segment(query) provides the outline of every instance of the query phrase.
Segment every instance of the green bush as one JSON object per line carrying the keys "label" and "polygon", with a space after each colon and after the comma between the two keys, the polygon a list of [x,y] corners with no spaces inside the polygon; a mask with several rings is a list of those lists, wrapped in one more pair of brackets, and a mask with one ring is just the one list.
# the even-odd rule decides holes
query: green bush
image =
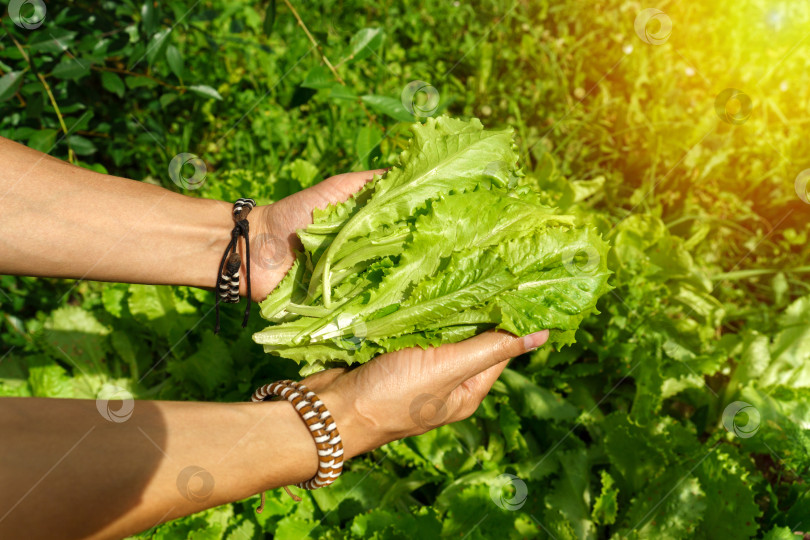
{"label": "green bush", "polygon": [[[41,26],[25,30],[4,16],[0,41],[0,134],[83,166],[184,191],[168,177],[168,163],[180,152],[201,156],[209,173],[195,194],[231,200],[244,195],[269,203],[334,173],[388,165],[404,144],[411,115],[401,100],[410,81],[426,81],[439,93],[436,112],[479,117],[489,127],[515,126],[524,168],[556,205],[586,215],[611,244],[612,290],[578,333],[576,345],[557,351],[542,349],[512,362],[474,417],[354,459],[339,482],[296,503],[279,490],[270,493],[264,514],[255,515],[256,497],[156,527],[141,537],[280,538],[406,537],[697,538],[792,538],[791,531],[810,531],[810,292],[805,280],[810,268],[807,222],[810,206],[797,197],[795,180],[810,153],[801,129],[808,121],[807,6],[756,1],[671,4],[672,34],[657,46],[636,35],[637,2],[430,3],[294,2],[302,20],[322,48],[317,50],[283,2],[74,2],[50,5]],[[143,399],[243,400],[261,383],[296,375],[296,365],[264,354],[249,336],[264,324],[255,316],[247,330],[239,328],[240,306],[226,306],[222,335],[211,333],[213,295],[191,288],[73,282],[3,276],[0,280],[0,394],[95,398],[103,383],[113,382]],[[716,102],[727,87],[746,94],[734,103]],[[341,81],[326,67],[321,51],[335,67]]]}

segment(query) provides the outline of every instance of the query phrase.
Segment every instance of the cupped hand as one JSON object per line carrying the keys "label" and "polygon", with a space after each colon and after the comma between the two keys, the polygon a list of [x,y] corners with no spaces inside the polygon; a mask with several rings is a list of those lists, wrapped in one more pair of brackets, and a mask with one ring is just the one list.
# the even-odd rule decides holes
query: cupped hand
{"label": "cupped hand", "polygon": [[312,213],[315,208],[325,209],[329,204],[342,202],[361,189],[364,184],[372,179],[375,174],[382,175],[385,169],[342,174],[331,177],[313,186],[291,195],[275,203],[255,208],[250,214],[251,290],[252,299],[258,302],[264,300],[286,274],[295,260],[295,251],[302,249],[296,231],[312,223]]}
{"label": "cupped hand", "polygon": [[[468,418],[477,408],[510,359],[542,345],[548,338],[548,331],[542,331],[522,338],[503,332],[491,331],[461,342],[424,350],[416,347],[384,354],[355,369],[338,368],[326,370],[306,378],[303,382],[319,395],[330,410],[341,432],[348,458],[371,450],[393,440],[420,434],[445,424]],[[250,217],[252,300],[263,301],[290,269],[301,246],[296,231],[312,223],[312,210],[346,200],[377,174],[384,174],[382,169],[334,176],[272,204],[255,208]]]}
{"label": "cupped hand", "polygon": [[467,418],[476,410],[510,359],[543,345],[548,340],[548,330],[522,337],[517,337],[501,331],[490,331],[461,342],[424,350],[416,347],[384,354],[354,369],[338,368],[325,370],[301,381],[316,392],[330,410],[341,433],[348,458],[371,450],[391,441],[420,434],[440,426]]}

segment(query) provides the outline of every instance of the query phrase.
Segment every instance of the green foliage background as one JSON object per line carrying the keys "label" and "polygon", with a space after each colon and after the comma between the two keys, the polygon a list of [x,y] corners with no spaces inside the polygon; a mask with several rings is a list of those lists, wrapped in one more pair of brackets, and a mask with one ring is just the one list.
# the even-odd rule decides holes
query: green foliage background
{"label": "green foliage background", "polygon": [[[197,195],[231,200],[248,195],[269,203],[335,173],[389,165],[407,139],[408,114],[399,99],[409,81],[424,80],[439,90],[439,112],[480,117],[487,127],[515,126],[524,167],[561,208],[587,214],[614,246],[610,260],[615,288],[578,333],[578,344],[560,351],[541,350],[513,362],[474,417],[354,459],[338,484],[294,502],[276,489],[262,515],[253,513],[257,498],[211,510],[146,531],[140,537],[179,538],[342,537],[406,538],[414,536],[584,538],[789,538],[810,528],[810,319],[808,206],[796,194],[794,178],[808,166],[809,44],[804,41],[810,10],[803,4],[760,0],[660,3],[674,25],[665,44],[647,45],[634,32],[633,21],[645,5],[623,0],[513,3],[504,1],[423,3],[386,1],[375,5],[357,1],[295,2],[302,19],[346,84],[337,82],[284,2],[134,2],[52,2],[42,27],[25,31],[4,15],[0,40],[0,134],[87,167],[180,190],[167,176],[168,162],[181,151],[201,155],[210,171]],[[3,276],[0,280],[0,395],[94,398],[105,382],[125,387],[140,399],[244,400],[257,384],[297,374],[294,365],[263,354],[249,335],[264,326],[256,316],[247,331],[239,329],[240,307],[228,306],[221,336],[212,335],[212,294],[190,288],[75,282]],[[723,412],[733,401],[745,401],[760,413],[759,429],[751,437],[737,437],[723,426]],[[752,98],[751,117],[739,124],[724,123],[715,110],[718,93],[736,87]],[[498,488],[505,472],[525,483],[528,497],[516,512],[500,508],[493,500],[513,498],[517,491]]]}

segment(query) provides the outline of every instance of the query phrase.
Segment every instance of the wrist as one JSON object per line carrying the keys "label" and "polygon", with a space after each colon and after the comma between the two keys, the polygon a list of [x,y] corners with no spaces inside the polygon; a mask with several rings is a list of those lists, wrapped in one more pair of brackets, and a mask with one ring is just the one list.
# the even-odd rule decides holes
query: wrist
{"label": "wrist", "polygon": [[[316,446],[311,433],[304,422],[291,404],[285,401],[269,401],[271,402],[237,404],[251,415],[251,425],[258,428],[250,431],[254,436],[254,441],[247,441],[248,445],[260,449],[259,463],[264,465],[256,469],[266,472],[262,476],[260,489],[269,489],[303,482],[313,477],[318,471],[318,458]],[[294,461],[294,466],[286,467],[284,471],[280,471],[278,465],[288,461]],[[279,453],[286,457],[280,457]]]}
{"label": "wrist", "polygon": [[173,233],[178,247],[183,246],[174,253],[181,258],[174,265],[175,277],[172,281],[176,284],[205,288],[214,288],[216,284],[217,272],[222,255],[231,238],[231,231],[234,225],[231,216],[232,204],[222,201],[183,196],[183,198],[174,208],[176,223]]}
{"label": "wrist", "polygon": [[[184,266],[183,284],[204,288],[215,288],[222,256],[232,237],[232,232],[235,225],[232,215],[233,203],[224,201],[190,198],[194,201],[190,205],[194,207],[190,216],[196,224],[194,232],[182,240],[193,245]],[[271,206],[257,206],[248,215],[251,268],[251,280],[253,301],[263,301],[269,292],[265,283],[267,275],[266,263],[268,247],[275,248],[273,245],[269,246],[264,231],[264,224]],[[240,238],[237,250],[243,262],[240,269],[239,292],[242,297],[247,296],[247,256],[244,239]],[[278,281],[284,276],[285,269],[280,274]]]}
{"label": "wrist", "polygon": [[335,391],[325,390],[317,393],[331,414],[336,424],[344,445],[344,458],[349,459],[375,449],[390,441],[383,436],[384,431],[372,418],[360,411],[353,399],[347,399]]}

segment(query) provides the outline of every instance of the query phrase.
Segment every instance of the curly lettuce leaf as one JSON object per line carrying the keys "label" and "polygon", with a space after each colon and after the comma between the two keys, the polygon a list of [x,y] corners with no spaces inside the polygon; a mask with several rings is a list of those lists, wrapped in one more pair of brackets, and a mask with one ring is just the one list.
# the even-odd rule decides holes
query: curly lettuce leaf
{"label": "curly lettuce leaf", "polygon": [[373,181],[348,201],[316,212],[312,226],[298,232],[305,250],[277,289],[261,305],[262,315],[274,324],[253,336],[267,351],[300,362],[302,374],[330,366],[365,362],[377,354],[417,345],[424,348],[457,341],[495,327],[520,335],[550,328],[550,343],[568,346],[584,317],[596,311],[596,300],[608,290],[607,245],[592,226],[584,226],[576,215],[565,215],[547,204],[521,180],[511,130],[487,131],[475,119],[468,122],[443,117],[413,126],[413,139],[400,157],[399,165]]}

